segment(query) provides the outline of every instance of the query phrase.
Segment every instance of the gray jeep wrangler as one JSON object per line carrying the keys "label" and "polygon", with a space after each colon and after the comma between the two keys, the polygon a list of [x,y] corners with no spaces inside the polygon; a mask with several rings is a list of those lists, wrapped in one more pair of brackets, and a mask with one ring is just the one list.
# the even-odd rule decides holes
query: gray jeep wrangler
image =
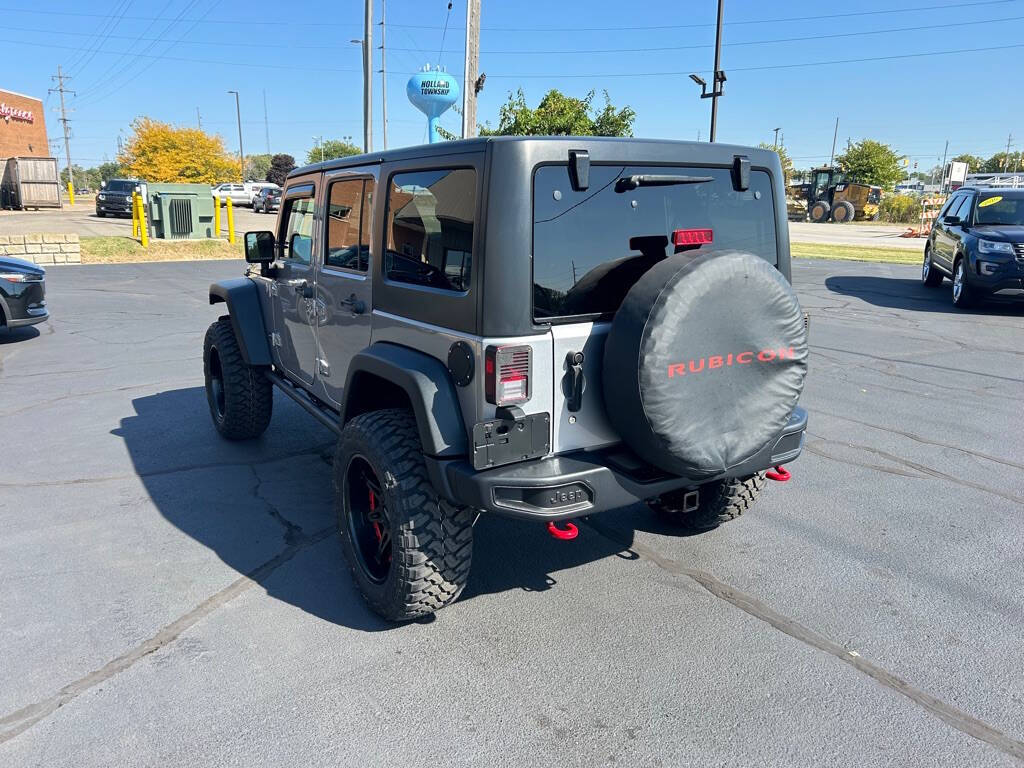
{"label": "gray jeep wrangler", "polygon": [[800,455],[807,414],[797,406],[807,366],[807,323],[789,283],[790,260],[783,178],[777,154],[730,145],[624,139],[507,137],[457,141],[334,160],[296,170],[285,181],[276,231],[246,233],[247,276],[210,285],[209,300],[228,307],[205,335],[204,364],[210,411],[217,430],[231,441],[256,438],[268,427],[275,386],[339,437],[332,472],[339,533],[355,582],[373,609],[390,620],[406,620],[435,611],[458,597],[470,571],[473,526],[481,511],[543,523],[560,539],[576,535],[569,519],[645,501],[671,522],[697,529],[711,528],[746,511],[763,487],[766,472]]}

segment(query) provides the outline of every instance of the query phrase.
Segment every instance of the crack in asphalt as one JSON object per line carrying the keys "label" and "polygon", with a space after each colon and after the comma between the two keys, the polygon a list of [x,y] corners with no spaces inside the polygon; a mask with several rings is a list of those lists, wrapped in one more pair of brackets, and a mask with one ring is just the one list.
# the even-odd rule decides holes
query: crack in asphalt
{"label": "crack in asphalt", "polygon": [[300,536],[278,554],[214,594],[143,642],[94,671],[65,686],[48,698],[32,703],[0,719],[0,743],[4,743],[22,733],[83,693],[125,671],[144,658],[173,642],[185,631],[268,576],[303,550],[320,542],[335,532],[336,527],[331,525],[308,536]]}
{"label": "crack in asphalt", "polygon": [[762,601],[720,580],[708,572],[686,566],[661,554],[640,542],[626,541],[614,531],[590,518],[585,518],[585,524],[604,537],[643,558],[672,575],[689,578],[713,596],[732,605],[747,614],[802,643],[832,656],[890,690],[905,697],[947,725],[971,737],[989,744],[1001,752],[1024,762],[1024,743],[1008,735],[968,713],[920,689],[877,664],[848,650],[838,643],[788,617],[784,616]]}
{"label": "crack in asphalt", "polygon": [[1011,382],[1020,385],[1020,378],[1010,377],[970,370],[904,359],[892,358],[849,350],[816,345],[808,345],[812,349],[821,349],[870,359],[894,364],[919,366],[951,373],[964,374]]}
{"label": "crack in asphalt", "polygon": [[[1012,502],[1018,505],[1024,506],[1024,497],[994,488],[960,477],[954,476],[920,463],[911,461],[874,447],[850,442],[831,440],[822,436],[806,432],[807,436],[815,439],[821,443],[861,450],[881,457],[900,465],[917,471],[922,476],[929,476],[994,495]],[[819,448],[812,453],[844,463],[854,463],[827,453]],[[897,473],[893,470],[877,467],[870,467],[893,473]]]}
{"label": "crack in asphalt", "polygon": [[906,437],[914,441],[924,444],[958,451],[985,460],[1024,470],[1024,464],[1018,463],[1011,460],[956,445],[934,440],[909,432],[890,427],[874,424],[845,416],[826,411],[813,410],[813,412],[832,418],[857,424],[878,430]]}
{"label": "crack in asphalt", "polygon": [[284,528],[284,540],[286,544],[291,545],[296,543],[302,539],[302,527],[285,517],[280,511],[277,506],[267,499],[262,493],[263,480],[256,471],[255,466],[249,465],[255,479],[255,484],[251,492],[254,498],[262,502],[268,508],[268,514]]}

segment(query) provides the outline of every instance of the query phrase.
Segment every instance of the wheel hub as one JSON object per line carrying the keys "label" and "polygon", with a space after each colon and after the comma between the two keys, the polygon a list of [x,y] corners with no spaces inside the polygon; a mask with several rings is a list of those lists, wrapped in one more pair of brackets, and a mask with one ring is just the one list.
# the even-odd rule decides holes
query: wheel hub
{"label": "wheel hub", "polygon": [[391,522],[380,482],[368,461],[361,456],[354,456],[350,461],[346,474],[345,509],[349,533],[361,568],[370,579],[378,583],[386,580],[392,564],[392,549]]}

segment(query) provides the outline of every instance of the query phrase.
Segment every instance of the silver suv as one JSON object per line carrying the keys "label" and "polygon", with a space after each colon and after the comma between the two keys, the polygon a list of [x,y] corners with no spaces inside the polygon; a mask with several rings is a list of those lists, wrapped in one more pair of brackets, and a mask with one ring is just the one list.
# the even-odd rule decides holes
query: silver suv
{"label": "silver suv", "polygon": [[343,158],[295,170],[285,182],[276,230],[246,233],[247,276],[210,286],[210,303],[225,303],[229,312],[209,327],[204,350],[206,386],[213,423],[226,439],[259,437],[269,423],[275,386],[339,436],[333,469],[339,533],[355,582],[373,609],[390,620],[405,620],[437,610],[458,597],[469,575],[474,521],[483,512],[542,522],[559,539],[576,535],[571,519],[644,501],[673,523],[697,529],[711,528],[747,509],[764,485],[766,470],[786,478],[782,465],[801,453],[807,414],[797,406],[807,369],[806,319],[788,282],[790,265],[783,178],[777,154],[722,144],[553,137],[467,140]]}

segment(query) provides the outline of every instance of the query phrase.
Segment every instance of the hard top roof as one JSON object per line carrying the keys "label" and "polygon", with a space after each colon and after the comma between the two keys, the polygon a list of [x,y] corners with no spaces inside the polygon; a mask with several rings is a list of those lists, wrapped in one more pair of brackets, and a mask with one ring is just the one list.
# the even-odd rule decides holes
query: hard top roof
{"label": "hard top roof", "polygon": [[411,146],[333,159],[297,168],[290,173],[289,177],[355,166],[375,164],[392,161],[437,157],[453,154],[484,151],[489,144],[564,143],[585,150],[588,146],[629,145],[647,145],[652,151],[652,155],[659,150],[702,149],[717,157],[730,153],[747,155],[753,161],[764,162],[768,156],[775,155],[774,151],[753,147],[715,143],[626,137],[524,136],[488,136]]}

